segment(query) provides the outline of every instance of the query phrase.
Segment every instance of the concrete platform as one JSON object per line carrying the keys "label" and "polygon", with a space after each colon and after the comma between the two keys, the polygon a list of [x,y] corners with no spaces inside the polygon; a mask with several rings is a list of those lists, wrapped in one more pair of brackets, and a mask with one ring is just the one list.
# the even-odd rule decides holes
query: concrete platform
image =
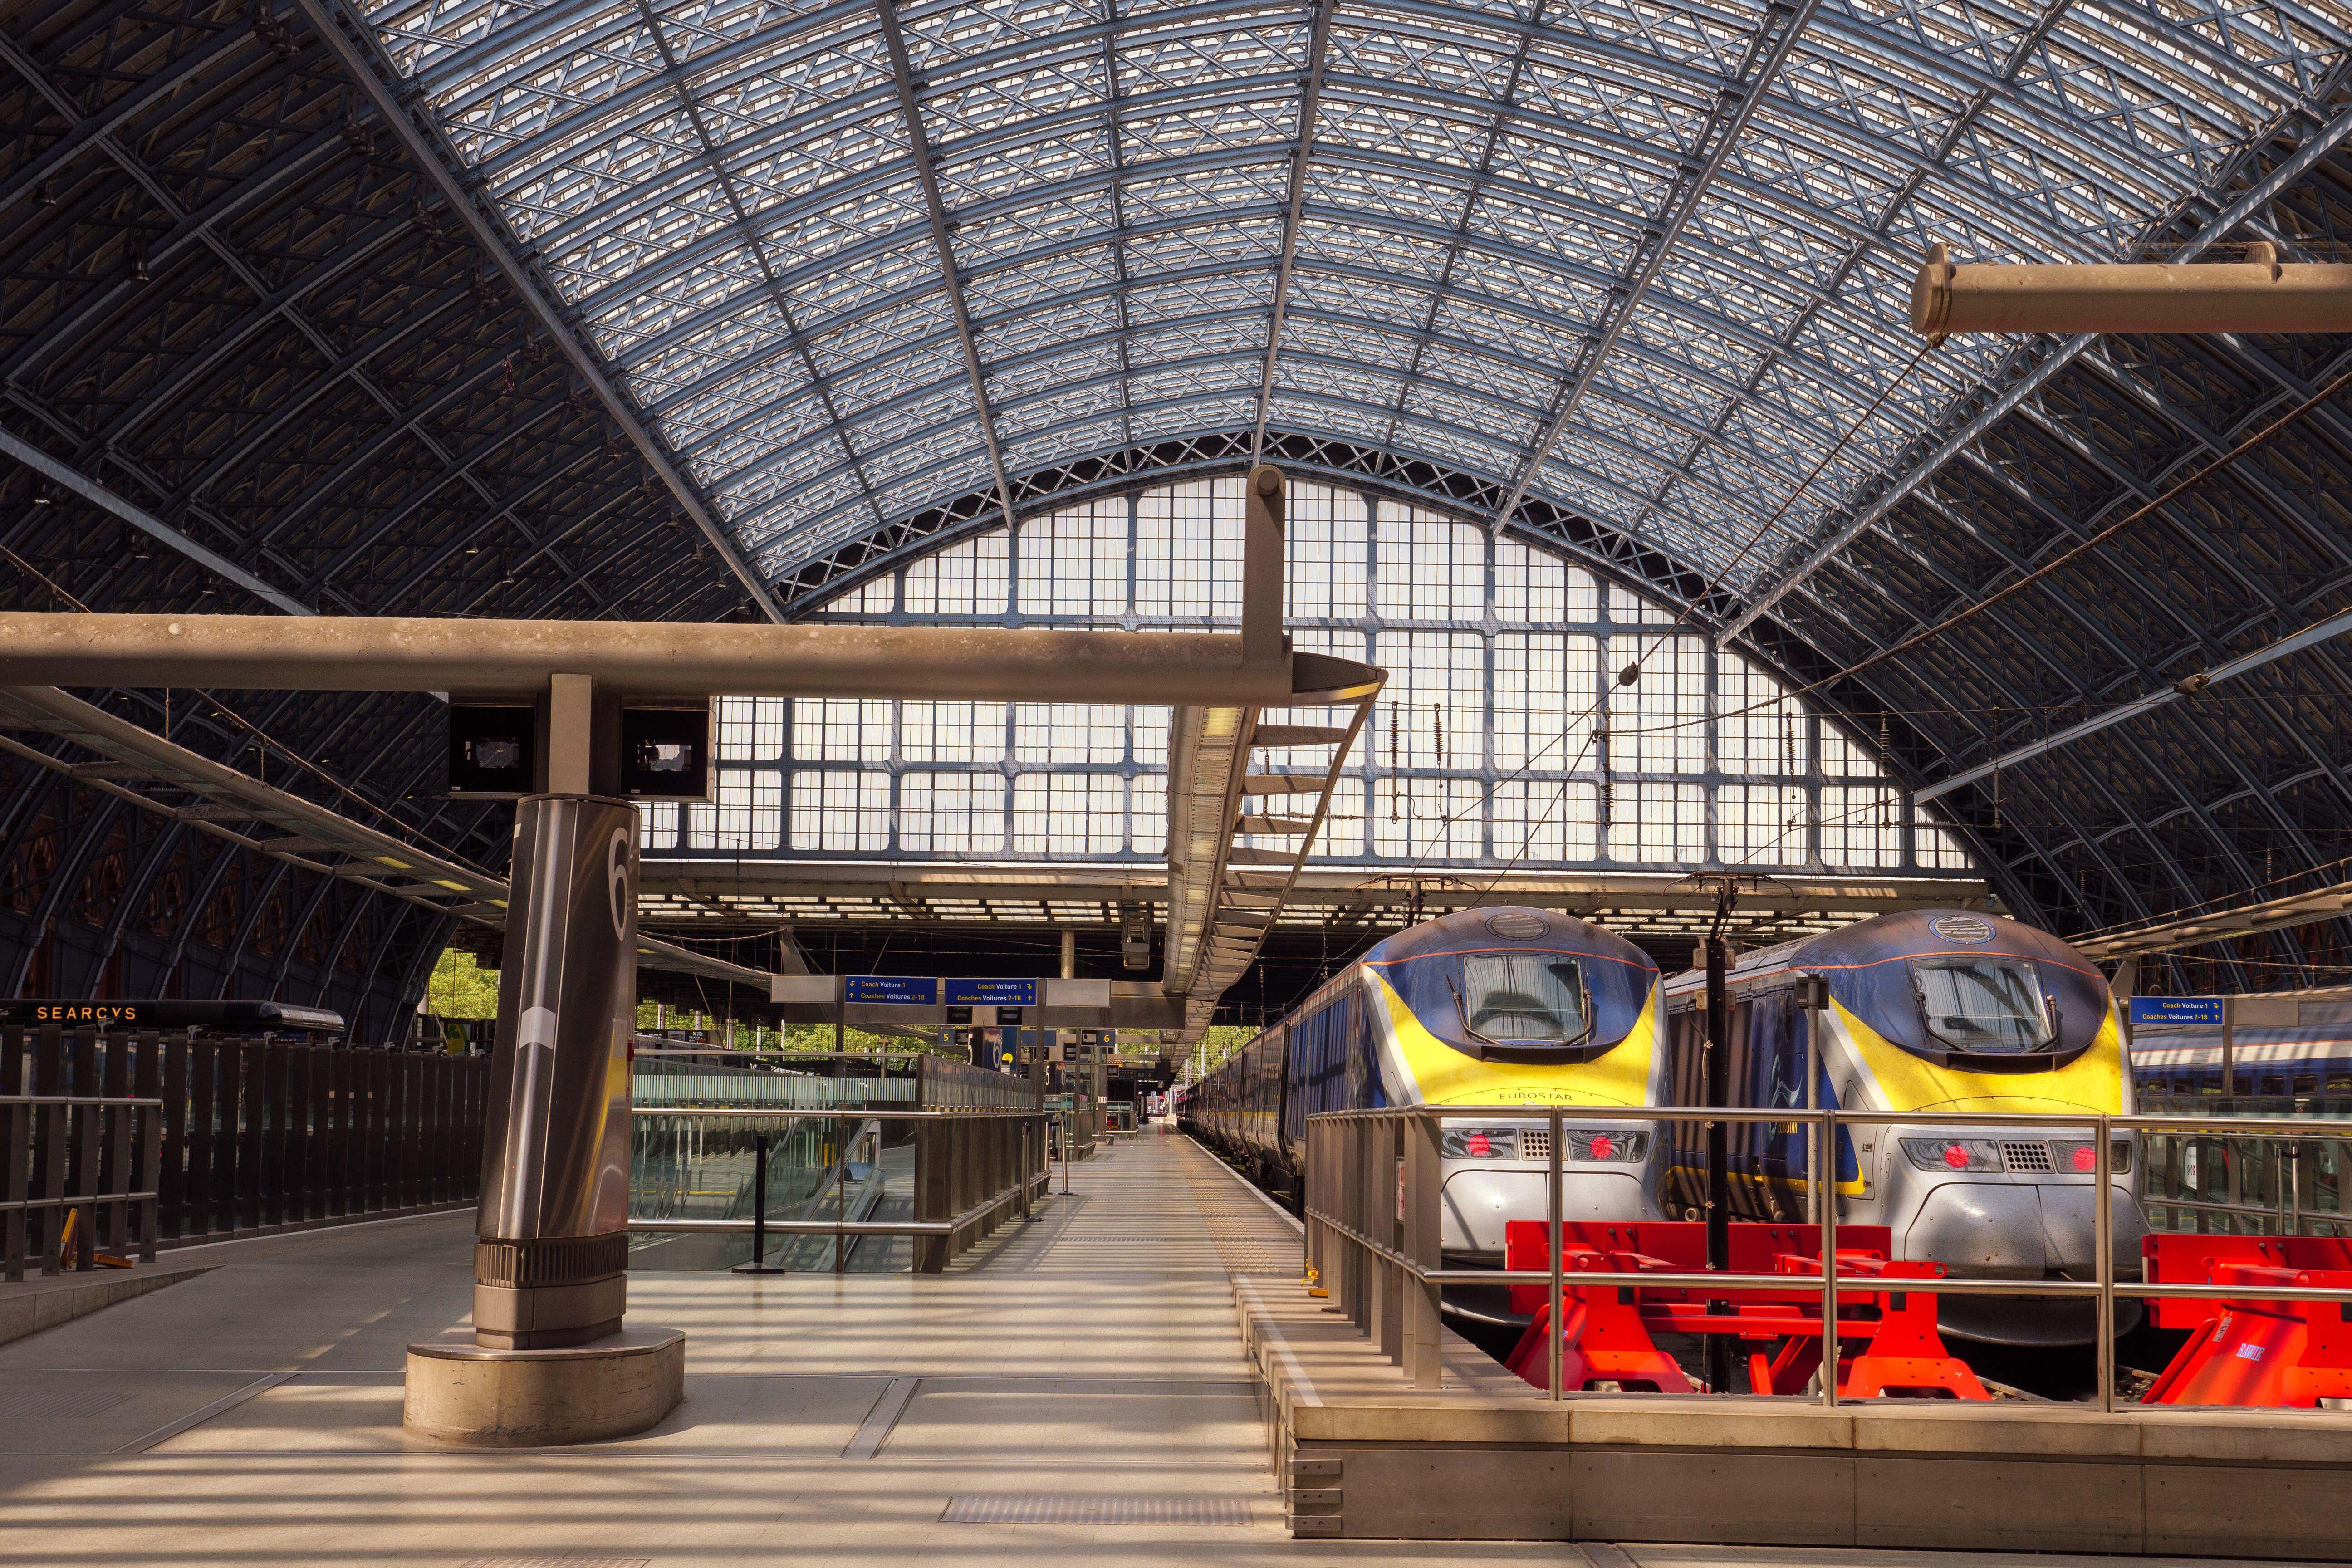
{"label": "concrete platform", "polygon": [[0,1283],[0,1343],[7,1342],[205,1273],[208,1265],[175,1261],[135,1265],[129,1268],[97,1268]]}
{"label": "concrete platform", "polygon": [[679,1328],[688,1337],[685,1403],[641,1436],[553,1449],[457,1450],[402,1431],[402,1371],[406,1345],[465,1325],[471,1295],[470,1218],[441,1216],[206,1247],[207,1274],[0,1349],[0,1568],[184,1564],[215,1568],[465,1568],[486,1562],[640,1561],[651,1568],[743,1568],[754,1564],[1018,1568],[1345,1564],[1616,1568],[2096,1568],[2096,1560],[1547,1542],[1294,1540],[1269,1459],[1267,1409],[1232,1309],[1238,1280],[1276,1302],[1297,1281],[1297,1229],[1189,1142],[1155,1135],[1118,1142],[1080,1166],[1039,1224],[1007,1227],[941,1277],[632,1274],[632,1321]]}
{"label": "concrete platform", "polygon": [[1639,1542],[2337,1560],[2347,1555],[2346,1500],[2352,1497],[2352,1417],[2332,1413],[2103,1412],[2067,1405],[1893,1402],[1835,1410],[1787,1401],[1586,1395],[1554,1403],[1449,1334],[1443,1389],[1417,1391],[1345,1317],[1294,1285],[1236,1280],[1236,1319],[1265,1391],[1269,1441],[1296,1534],[1315,1538]]}

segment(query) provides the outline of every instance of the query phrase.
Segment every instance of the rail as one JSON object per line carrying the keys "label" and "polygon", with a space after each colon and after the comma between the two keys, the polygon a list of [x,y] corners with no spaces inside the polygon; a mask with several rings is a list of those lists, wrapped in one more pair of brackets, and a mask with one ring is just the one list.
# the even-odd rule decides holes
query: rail
{"label": "rail", "polygon": [[[1882,1293],[1865,1278],[1836,1274],[1837,1204],[1817,1198],[1829,1189],[1840,1128],[1884,1125],[2091,1129],[2093,1150],[2095,1279],[1903,1279],[1904,1293],[2089,1299],[2095,1301],[2098,1408],[2115,1407],[2115,1309],[2117,1299],[2243,1300],[2248,1287],[2118,1281],[2113,1255],[2114,1134],[2117,1132],[2242,1132],[2284,1136],[2341,1136],[2344,1122],[2294,1118],[1849,1111],[1835,1109],[1447,1105],[1327,1112],[1307,1117],[1306,1237],[1308,1262],[1418,1387],[1439,1386],[1438,1294],[1444,1284],[1547,1285],[1553,1332],[1563,1321],[1563,1126],[1568,1121],[1811,1124],[1805,1179],[1819,1213],[1822,1323],[1834,1324],[1839,1304]],[[1441,1128],[1444,1121],[1531,1121],[1540,1114],[1549,1129],[1546,1177],[1549,1267],[1542,1270],[1445,1268],[1440,1252]],[[1800,1276],[1711,1271],[1644,1273],[1625,1278],[1645,1289],[1790,1291]],[[2352,1302],[2352,1289],[2263,1285],[2263,1300]],[[1834,1409],[1840,1403],[1835,1376],[1824,1375],[1819,1402]],[[1548,1396],[1561,1400],[1560,1355],[1553,1354]],[[1385,1242],[1373,1233],[1374,1215],[1390,1235]],[[1335,1260],[1328,1245],[1346,1244]]]}

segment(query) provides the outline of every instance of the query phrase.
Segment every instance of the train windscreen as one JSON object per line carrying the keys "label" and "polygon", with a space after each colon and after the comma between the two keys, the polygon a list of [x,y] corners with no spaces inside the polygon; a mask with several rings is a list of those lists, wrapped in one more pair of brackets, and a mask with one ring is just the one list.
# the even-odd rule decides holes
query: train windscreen
{"label": "train windscreen", "polygon": [[2056,1041],[2056,1026],[2035,965],[2030,960],[1989,954],[1915,960],[1910,966],[1925,1024],[1931,1036],[1950,1048],[1963,1052],[2022,1054],[2048,1048]]}
{"label": "train windscreen", "polygon": [[1578,961],[1553,953],[1517,952],[1463,958],[1464,993],[1459,996],[1465,1026],[1475,1037],[1499,1045],[1573,1045],[1585,1039],[1593,1029],[1590,999]]}

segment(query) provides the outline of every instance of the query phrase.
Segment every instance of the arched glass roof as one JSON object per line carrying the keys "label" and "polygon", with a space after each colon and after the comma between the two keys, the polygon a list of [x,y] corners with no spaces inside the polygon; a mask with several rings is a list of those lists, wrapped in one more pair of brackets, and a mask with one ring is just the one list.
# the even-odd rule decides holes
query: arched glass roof
{"label": "arched glass roof", "polygon": [[2263,232],[2234,191],[2266,144],[2321,113],[2352,42],[2352,11],[2338,4],[2049,0],[2038,8],[1976,0],[1386,1],[1003,0],[893,5],[887,0],[392,0],[363,8],[379,51],[722,520],[772,582],[814,557],[974,493],[1010,511],[1022,477],[1152,443],[1214,435],[1340,440],[1483,479],[1505,513],[1535,497],[1710,574],[1729,566],[1768,516],[1787,507],[1729,581],[1749,595],[1931,458],[1941,429],[2048,344],[1957,340],[1918,363],[1905,321],[1909,275],[1937,239],[1965,258],[2073,259],[2191,254],[2224,233]]}

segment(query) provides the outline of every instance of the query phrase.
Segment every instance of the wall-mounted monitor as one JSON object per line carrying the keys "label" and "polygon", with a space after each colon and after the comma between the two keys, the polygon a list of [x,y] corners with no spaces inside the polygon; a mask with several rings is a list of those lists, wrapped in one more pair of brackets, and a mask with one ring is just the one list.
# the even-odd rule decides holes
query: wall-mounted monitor
{"label": "wall-mounted monitor", "polygon": [[538,711],[532,704],[473,704],[452,702],[447,709],[447,794],[457,797],[514,799],[537,792],[541,787]]}
{"label": "wall-mounted monitor", "polygon": [[622,795],[635,799],[701,801],[710,798],[711,709],[708,701],[692,705],[625,706],[621,711],[619,782]]}

